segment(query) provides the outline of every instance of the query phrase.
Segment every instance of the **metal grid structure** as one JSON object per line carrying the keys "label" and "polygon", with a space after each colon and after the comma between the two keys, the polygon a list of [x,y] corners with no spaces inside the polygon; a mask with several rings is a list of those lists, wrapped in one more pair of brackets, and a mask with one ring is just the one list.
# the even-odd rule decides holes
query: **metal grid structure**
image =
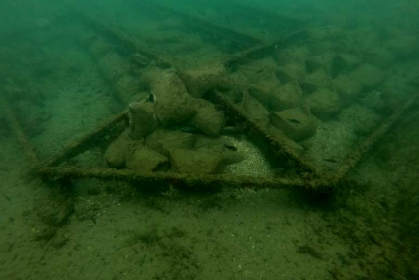
{"label": "metal grid structure", "polygon": [[[63,179],[94,178],[108,180],[119,180],[131,182],[150,183],[169,183],[175,186],[199,189],[206,187],[229,187],[238,188],[242,187],[265,188],[301,188],[314,191],[327,191],[332,189],[342,182],[350,171],[355,167],[366,153],[417,100],[415,95],[386,119],[348,155],[346,161],[332,174],[326,174],[320,173],[310,160],[298,154],[281,139],[273,136],[264,128],[250,118],[247,114],[220,91],[214,91],[210,100],[221,106],[226,114],[244,127],[243,133],[255,140],[280,161],[292,161],[298,175],[296,178],[266,178],[243,176],[234,176],[230,174],[210,175],[189,174],[158,172],[140,172],[126,169],[65,167],[59,166],[93,146],[97,139],[110,134],[115,135],[127,126],[127,112],[122,112],[64,148],[57,154],[44,162],[40,162],[31,143],[27,139],[15,114],[5,99],[2,103],[4,112],[9,125],[17,138],[25,153],[31,167],[38,175],[54,180]],[[251,56],[267,53],[275,46],[287,39],[286,35],[273,44],[266,45],[256,38],[203,21],[165,7],[167,12],[173,13],[191,23],[197,29],[202,32],[215,32],[217,36],[232,38],[247,47],[243,50],[228,57],[223,62],[226,66]],[[80,19],[88,26],[97,32],[121,43],[122,46],[132,53],[139,53],[153,60],[159,65],[180,67],[175,61],[169,57],[162,57],[145,48],[138,39],[132,37],[120,29],[105,23],[95,18],[78,13]]]}

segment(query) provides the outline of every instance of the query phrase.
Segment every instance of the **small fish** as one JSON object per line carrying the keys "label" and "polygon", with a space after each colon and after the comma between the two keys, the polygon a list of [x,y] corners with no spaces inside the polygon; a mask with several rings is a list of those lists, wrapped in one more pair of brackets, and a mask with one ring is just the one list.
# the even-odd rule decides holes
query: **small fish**
{"label": "small fish", "polygon": [[337,160],[330,158],[326,158],[328,159],[324,159],[322,160],[328,162],[333,163],[337,163]]}
{"label": "small fish", "polygon": [[156,101],[156,95],[152,92],[151,91],[146,101],[147,102],[155,103]]}
{"label": "small fish", "polygon": [[7,196],[5,192],[1,190],[1,192],[4,198],[10,202],[11,200],[12,199],[8,196]]}
{"label": "small fish", "polygon": [[300,123],[300,121],[296,119],[289,119],[287,120],[293,123]]}
{"label": "small fish", "polygon": [[205,17],[207,16],[207,13],[203,10],[198,10],[198,13]]}
{"label": "small fish", "polygon": [[238,151],[237,147],[230,145],[224,144],[223,147],[232,151]]}
{"label": "small fish", "polygon": [[278,175],[283,175],[283,173],[285,170],[285,168],[273,168],[272,170],[273,174]]}
{"label": "small fish", "polygon": [[180,129],[179,130],[183,132],[192,133],[196,133],[200,131],[194,127],[190,126],[182,126],[178,128]]}
{"label": "small fish", "polygon": [[190,133],[196,133],[200,131],[196,128],[192,126],[184,125],[172,125],[165,128],[173,130],[179,130],[183,132]]}
{"label": "small fish", "polygon": [[246,90],[244,90],[242,96],[241,104],[241,108],[246,112],[248,112],[249,108],[249,92]]}

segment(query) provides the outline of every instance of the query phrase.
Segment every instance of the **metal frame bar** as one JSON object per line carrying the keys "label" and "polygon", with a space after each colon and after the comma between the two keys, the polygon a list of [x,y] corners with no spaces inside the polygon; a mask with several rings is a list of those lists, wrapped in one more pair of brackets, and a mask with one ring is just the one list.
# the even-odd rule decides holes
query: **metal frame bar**
{"label": "metal frame bar", "polygon": [[24,152],[26,158],[29,164],[31,170],[34,170],[40,167],[40,162],[33,146],[26,136],[20,123],[15,113],[7,100],[4,96],[0,101],[0,105],[2,110],[5,114],[5,118],[13,133],[17,139]]}
{"label": "metal frame bar", "polygon": [[110,180],[119,180],[128,182],[143,183],[169,183],[175,186],[196,189],[209,186],[214,188],[221,187],[241,188],[245,187],[262,188],[271,188],[300,187],[306,186],[304,180],[300,179],[272,178],[257,177],[235,176],[228,175],[194,174],[163,172],[141,172],[125,169],[103,168],[92,168],[62,167],[43,167],[38,170],[40,175],[56,179],[70,178],[74,179],[81,178],[92,178]]}
{"label": "metal frame bar", "polygon": [[247,34],[218,25],[179,11],[176,10],[162,4],[159,4],[155,1],[142,1],[141,5],[147,4],[149,9],[150,8],[154,10],[163,11],[179,17],[187,27],[191,30],[195,30],[201,33],[213,35],[221,37],[226,38],[239,44],[250,47],[257,45],[261,45],[264,43],[259,39],[251,36]]}
{"label": "metal frame bar", "polygon": [[96,127],[95,129],[89,132],[80,138],[71,142],[59,152],[42,164],[49,167],[58,166],[63,163],[77,155],[89,149],[91,145],[96,139],[101,138],[109,134],[110,131],[120,123],[123,121],[127,121],[127,112],[123,112],[104,122]]}
{"label": "metal frame bar", "polygon": [[310,162],[306,159],[302,157],[298,154],[283,141],[276,137],[272,137],[270,133],[256,122],[249,117],[242,109],[238,107],[229,100],[225,95],[218,91],[215,92],[217,101],[220,103],[229,114],[233,114],[235,118],[243,122],[250,132],[262,138],[269,147],[276,157],[281,158],[285,157],[294,161],[297,165],[297,169],[304,172],[308,172],[314,175],[318,174],[317,168]]}
{"label": "metal frame bar", "polygon": [[330,180],[331,185],[335,185],[342,181],[348,174],[351,170],[357,166],[363,157],[374,145],[379,139],[385,135],[388,131],[404,114],[407,111],[419,100],[419,95],[414,95],[397,109],[377,127],[373,130],[371,134],[355,148],[353,150],[347,157],[346,162],[336,171],[334,176]]}

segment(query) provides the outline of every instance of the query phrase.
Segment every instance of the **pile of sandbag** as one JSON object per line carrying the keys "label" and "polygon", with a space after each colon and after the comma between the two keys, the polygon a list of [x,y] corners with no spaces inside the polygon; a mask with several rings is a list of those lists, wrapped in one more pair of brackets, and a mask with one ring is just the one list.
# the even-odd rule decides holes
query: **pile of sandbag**
{"label": "pile of sandbag", "polygon": [[[141,82],[150,94],[143,100],[132,102],[128,105],[129,126],[107,149],[105,157],[108,165],[115,168],[127,168],[142,171],[169,171],[185,173],[210,174],[216,174],[222,172],[227,165],[242,161],[245,157],[232,146],[228,140],[219,135],[225,123],[225,115],[216,108],[214,104],[204,99],[191,96],[185,84],[175,71],[154,68],[148,70],[141,78]],[[187,77],[190,87],[194,84],[196,93],[198,84],[210,91],[211,86],[209,81],[205,87],[205,75],[196,76],[196,82],[191,75]]]}

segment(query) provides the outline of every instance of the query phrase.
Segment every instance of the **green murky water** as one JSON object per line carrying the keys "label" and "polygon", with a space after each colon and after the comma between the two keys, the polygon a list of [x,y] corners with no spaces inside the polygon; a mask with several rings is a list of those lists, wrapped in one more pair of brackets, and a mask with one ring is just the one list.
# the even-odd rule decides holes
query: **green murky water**
{"label": "green murky water", "polygon": [[[419,4],[415,1],[280,1],[204,1],[33,1],[22,0],[0,2],[0,279],[378,279],[418,279],[419,171],[419,119],[417,95],[419,84]],[[127,120],[114,125],[103,125],[116,115],[128,110]]]}

